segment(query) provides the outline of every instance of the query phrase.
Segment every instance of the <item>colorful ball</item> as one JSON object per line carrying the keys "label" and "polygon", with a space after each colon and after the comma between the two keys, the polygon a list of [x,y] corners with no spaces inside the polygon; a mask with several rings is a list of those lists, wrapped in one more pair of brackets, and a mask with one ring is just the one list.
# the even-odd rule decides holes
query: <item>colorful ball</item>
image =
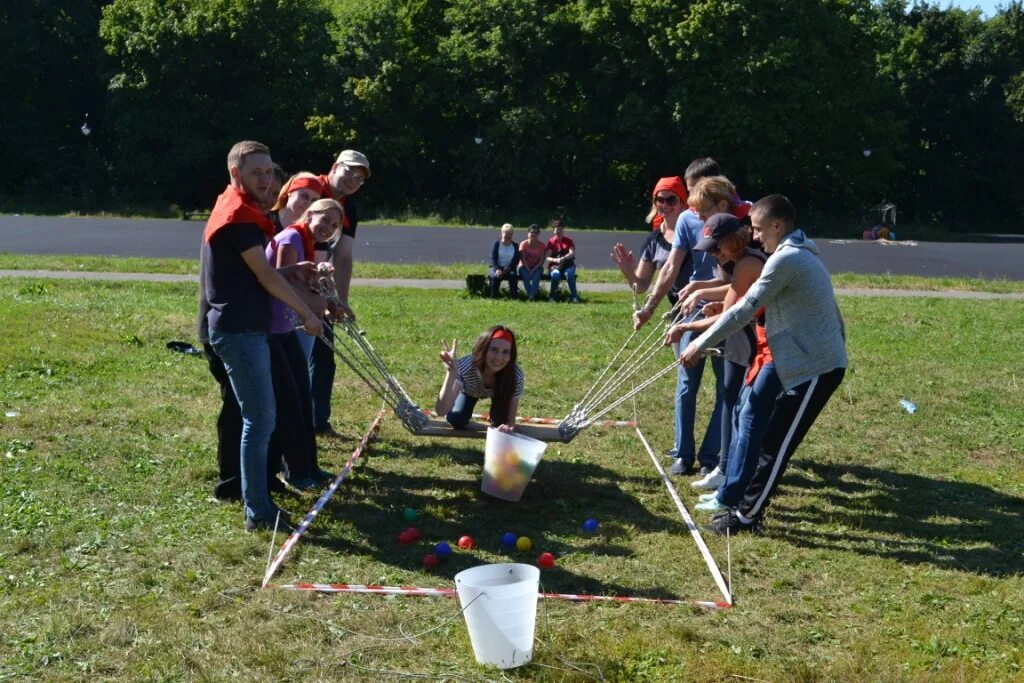
{"label": "colorful ball", "polygon": [[524,536],[517,539],[515,544],[517,549],[518,550],[523,552],[528,551],[532,548],[532,542],[530,538]]}
{"label": "colorful ball", "polygon": [[452,553],[452,549],[450,545],[446,542],[440,542],[435,545],[434,553],[438,558],[443,559],[450,557]]}
{"label": "colorful ball", "polygon": [[539,555],[537,559],[537,564],[540,568],[547,569],[551,568],[555,566],[555,558],[553,554],[549,552],[544,552]]}
{"label": "colorful ball", "polygon": [[405,532],[408,536],[411,542],[419,541],[420,537],[420,533],[417,528],[413,527],[409,527]]}
{"label": "colorful ball", "polygon": [[466,550],[470,550],[475,548],[475,541],[470,535],[464,535],[459,538],[458,542],[458,546],[462,549]]}
{"label": "colorful ball", "polygon": [[510,548],[515,547],[517,542],[517,538],[515,534],[511,532],[507,532],[502,535],[501,540],[501,544],[503,547]]}
{"label": "colorful ball", "polygon": [[413,540],[409,534],[408,529],[399,533],[397,537],[398,543],[403,544],[408,544],[413,542]]}
{"label": "colorful ball", "polygon": [[403,516],[406,521],[411,522],[415,521],[419,516],[418,511],[412,508],[406,508],[403,512]]}
{"label": "colorful ball", "polygon": [[583,530],[589,533],[594,533],[598,530],[599,524],[597,520],[592,518],[588,518],[583,524]]}
{"label": "colorful ball", "polygon": [[422,561],[422,565],[427,568],[432,568],[437,567],[440,562],[438,556],[433,553],[429,553],[423,557]]}

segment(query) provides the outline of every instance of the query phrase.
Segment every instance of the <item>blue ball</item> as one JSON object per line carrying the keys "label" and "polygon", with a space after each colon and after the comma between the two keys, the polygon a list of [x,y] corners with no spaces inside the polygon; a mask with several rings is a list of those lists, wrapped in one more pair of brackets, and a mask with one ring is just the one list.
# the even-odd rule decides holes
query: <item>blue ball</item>
{"label": "blue ball", "polygon": [[583,524],[583,528],[586,532],[590,533],[594,533],[598,530],[599,522],[595,519],[591,518],[586,520]]}
{"label": "blue ball", "polygon": [[507,548],[515,547],[517,539],[517,535],[511,532],[507,532],[502,535],[501,540],[501,545]]}
{"label": "blue ball", "polygon": [[440,542],[435,545],[434,554],[439,558],[444,559],[450,557],[452,553],[452,549],[450,545],[446,542]]}

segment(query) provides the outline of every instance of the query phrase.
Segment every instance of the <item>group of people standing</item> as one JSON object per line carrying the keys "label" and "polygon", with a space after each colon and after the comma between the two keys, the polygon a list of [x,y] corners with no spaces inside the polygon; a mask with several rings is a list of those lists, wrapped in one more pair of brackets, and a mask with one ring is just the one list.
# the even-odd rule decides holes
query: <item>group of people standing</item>
{"label": "group of people standing", "polygon": [[[665,341],[680,359],[674,408],[675,438],[668,455],[676,458],[670,472],[684,476],[700,466],[693,488],[706,491],[695,508],[712,513],[711,530],[723,534],[760,530],[765,508],[792,455],[844,376],[847,361],[844,327],[828,274],[812,241],[796,227],[795,207],[782,195],[769,195],[754,203],[743,201],[713,158],[701,158],[691,163],[683,177],[661,178],[655,186],[648,220],[653,227],[638,260],[621,244],[616,244],[611,255],[634,290],[651,293],[633,317],[634,328],[645,326],[666,294],[677,322],[667,330]],[[696,399],[708,356],[715,376],[715,402],[699,449],[695,439]]]}
{"label": "group of people standing", "polygon": [[[652,191],[648,221],[653,226],[638,259],[620,243],[611,254],[635,292],[650,292],[631,322],[638,329],[649,322],[663,298],[668,297],[677,318],[664,337],[680,360],[674,406],[673,474],[684,475],[701,466],[693,488],[707,490],[696,508],[713,513],[711,529],[722,534],[756,530],[791,456],[842,380],[847,364],[844,327],[827,272],[812,241],[797,228],[794,206],[780,194],[745,203],[712,158],[694,160],[683,177],[661,178]],[[327,174],[284,174],[261,143],[243,140],[228,153],[229,184],[218,198],[202,236],[198,332],[223,400],[218,420],[218,499],[242,499],[246,529],[289,528],[288,516],[271,501],[271,489],[286,482],[299,489],[313,488],[333,476],[318,465],[316,436],[334,433],[328,419],[335,368],[330,321],[355,316],[348,302],[358,212],[351,198],[370,176],[370,161],[356,150],[343,150]],[[490,423],[511,432],[526,379],[518,364],[515,333],[498,324],[479,336],[471,354],[459,358],[455,340],[439,353],[446,374],[435,407],[455,429],[466,425],[478,400],[491,398]],[[557,220],[547,243],[538,240],[539,227],[529,226],[528,239],[516,245],[511,224],[503,226],[491,254],[491,292],[507,279],[514,296],[522,279],[529,300],[536,300],[542,269],[550,270],[552,299],[561,278],[568,282],[571,302],[576,302],[575,244]],[[695,439],[696,398],[708,356],[715,378],[715,403],[699,449]],[[323,276],[333,278],[334,297],[324,301],[314,287]]]}
{"label": "group of people standing", "polygon": [[490,256],[488,277],[491,298],[498,298],[502,281],[508,281],[510,296],[515,300],[518,296],[518,283],[522,281],[528,301],[535,301],[540,290],[540,285],[544,270],[548,270],[550,281],[549,302],[556,303],[560,281],[565,280],[569,290],[569,303],[580,303],[576,286],[575,241],[565,234],[565,227],[561,220],[555,220],[552,225],[552,236],[545,242],[539,239],[540,227],[532,223],[527,230],[527,239],[517,244],[514,239],[514,227],[508,223],[501,226],[499,239],[493,243]]}
{"label": "group of people standing", "polygon": [[[335,368],[330,321],[354,315],[348,304],[357,213],[351,198],[370,176],[370,161],[356,150],[343,150],[327,174],[299,173],[289,177],[272,160],[268,147],[256,141],[243,141],[232,146],[227,159],[229,184],[219,196],[204,230],[200,254],[199,339],[203,344],[211,373],[219,384],[222,404],[217,423],[219,476],[214,492],[218,499],[243,501],[245,529],[290,529],[289,517],[274,504],[269,493],[288,484],[298,489],[312,489],[333,476],[318,466],[316,436],[331,435],[330,407]],[[315,290],[319,278],[332,277],[335,296],[326,301]]]}

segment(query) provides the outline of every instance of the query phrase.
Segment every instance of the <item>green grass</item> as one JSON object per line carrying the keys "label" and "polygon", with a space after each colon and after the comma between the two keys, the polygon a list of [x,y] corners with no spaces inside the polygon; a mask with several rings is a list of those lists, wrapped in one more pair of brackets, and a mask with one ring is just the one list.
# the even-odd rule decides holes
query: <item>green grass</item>
{"label": "green grass", "polygon": [[[166,259],[78,256],[74,255],[38,256],[0,252],[0,270],[37,270],[111,272],[136,272],[170,274],[198,274],[198,261],[191,259]],[[914,276],[882,275],[865,275],[841,273],[832,275],[835,287],[845,287],[942,291],[976,291],[1006,293],[1024,293],[1024,281],[957,278],[934,278]],[[388,264],[359,261],[355,267],[355,276],[361,278],[464,280],[467,274],[484,272],[483,265],[472,263],[436,264]],[[584,269],[579,270],[581,282],[607,283],[625,282],[617,269]]]}
{"label": "green grass", "polygon": [[[203,360],[166,351],[166,340],[193,338],[194,285],[0,279],[0,314],[6,336],[0,351],[0,650],[0,680],[225,680],[381,680],[417,673],[430,680],[485,680],[498,675],[476,666],[456,602],[442,599],[307,595],[258,590],[270,538],[243,534],[240,507],[213,502],[217,392]],[[676,606],[540,603],[534,664],[506,673],[508,679],[650,681],[1019,680],[1024,659],[1019,637],[1024,624],[1024,404],[1018,360],[1024,302],[841,299],[849,336],[852,371],[799,450],[769,513],[766,536],[736,538],[732,548],[736,609],[710,614]],[[542,575],[545,590],[715,599],[715,586],[636,437],[627,430],[588,430],[570,444],[552,444],[520,504],[493,501],[478,494],[482,443],[412,437],[392,417],[369,450],[369,458],[342,487],[282,569],[278,579],[448,586],[455,571],[478,563],[535,556],[501,552],[496,538],[509,529],[562,556],[558,567]],[[521,413],[561,417],[627,335],[628,295],[593,295],[582,307],[531,305],[470,299],[459,291],[355,289],[367,334],[415,399],[428,406],[440,380],[437,340],[458,336],[464,346],[489,323],[505,321],[520,333],[520,360],[529,379]],[[348,371],[338,371],[334,422],[344,437],[321,442],[322,462],[337,471],[380,405]],[[418,527],[428,541],[473,534],[481,547],[428,573],[418,562],[427,547],[396,544],[407,505],[424,512]],[[636,406],[643,430],[659,452],[671,442],[670,379],[645,394]],[[283,506],[301,514],[315,500],[309,495],[281,497]],[[602,533],[587,537],[578,527],[590,515],[602,520]],[[919,404],[913,417],[898,407],[903,396]],[[724,566],[725,542],[706,539]],[[691,506],[695,495],[680,481],[680,493]],[[706,389],[698,412],[710,408]]]}

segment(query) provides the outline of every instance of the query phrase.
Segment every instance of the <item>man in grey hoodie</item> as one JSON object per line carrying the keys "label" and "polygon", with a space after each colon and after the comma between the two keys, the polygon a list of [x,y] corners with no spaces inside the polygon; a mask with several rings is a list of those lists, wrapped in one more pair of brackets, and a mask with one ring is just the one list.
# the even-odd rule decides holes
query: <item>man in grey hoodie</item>
{"label": "man in grey hoodie", "polygon": [[813,242],[795,227],[795,209],[783,195],[771,195],[755,202],[750,214],[755,236],[770,255],[759,278],[749,289],[743,300],[724,313],[715,324],[685,348],[679,359],[686,366],[697,364],[705,351],[748,323],[763,308],[766,336],[772,359],[761,368],[755,381],[764,400],[741,406],[734,438],[761,450],[754,474],[738,507],[714,518],[710,529],[720,534],[759,531],[765,507],[775,491],[790,458],[842,380],[848,363],[843,323],[828,274]]}

